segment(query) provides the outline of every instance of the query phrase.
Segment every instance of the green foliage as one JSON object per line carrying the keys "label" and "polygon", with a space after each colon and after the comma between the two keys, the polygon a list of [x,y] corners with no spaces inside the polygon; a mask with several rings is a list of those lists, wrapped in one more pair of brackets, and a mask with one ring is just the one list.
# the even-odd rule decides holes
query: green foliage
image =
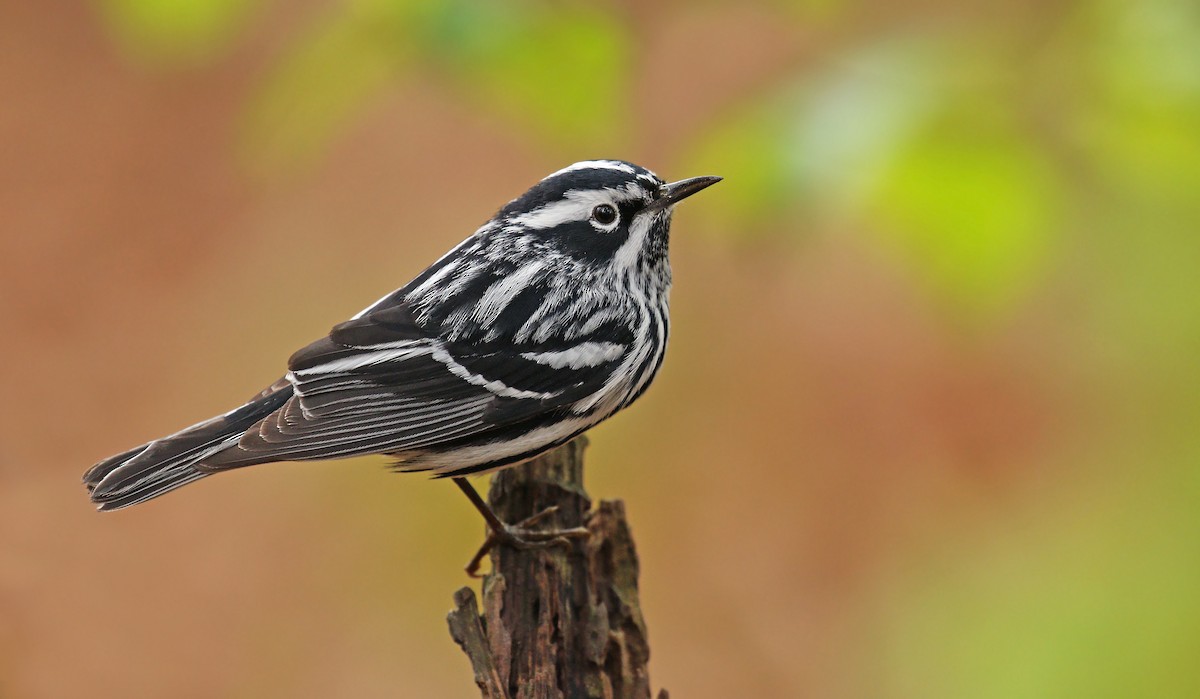
{"label": "green foliage", "polygon": [[[1200,13],[1185,0],[1160,0],[1136,4],[1098,0],[1081,6],[1050,39],[1045,57],[1023,56],[996,31],[980,30],[970,38],[932,28],[873,37],[788,77],[753,101],[737,105],[685,148],[678,159],[680,172],[718,172],[727,178],[722,195],[695,204],[717,228],[743,239],[821,229],[823,221],[870,232],[941,306],[960,317],[997,318],[1035,289],[1057,243],[1065,202],[1063,148],[1077,147],[1112,186],[1187,208],[1200,181]],[[318,156],[375,95],[429,72],[472,109],[506,120],[548,148],[594,153],[611,151],[635,138],[630,100],[636,69],[627,18],[605,4],[519,0],[501,5],[458,0],[356,0],[317,17],[278,60],[248,110],[244,133],[247,152],[268,163]],[[171,64],[214,56],[234,38],[257,3],[245,0],[105,0],[105,15],[130,53]],[[777,10],[794,22],[842,21],[844,2],[777,2]],[[1049,129],[1033,129],[1026,111],[1040,91],[1062,91]],[[1061,133],[1065,145],[1046,141]]]}
{"label": "green foliage", "polygon": [[[1192,543],[1200,532],[1194,470],[1165,468],[1145,455],[1126,463],[1136,467],[1124,477],[1044,493],[1035,506],[1007,520],[1004,528],[990,527],[983,519],[964,525],[961,531],[937,544],[936,550],[910,558],[891,589],[896,615],[887,627],[872,629],[885,655],[883,685],[870,695],[889,697],[1004,699],[1012,697],[1193,697],[1200,693],[1200,675],[1177,672],[1200,644],[1200,607],[1191,601],[1200,578],[1200,553]],[[1154,454],[1169,463],[1185,463],[1196,456]]]}
{"label": "green foliage", "polygon": [[718,126],[685,157],[679,169],[685,172],[719,172],[726,181],[722,183],[726,196],[705,202],[701,198],[691,205],[706,214],[718,227],[737,235],[746,236],[778,221],[781,213],[791,211],[796,204],[795,172],[791,172],[784,154],[789,145],[781,139],[788,126],[787,114],[780,110],[756,106],[736,118]]}
{"label": "green foliage", "polygon": [[875,229],[923,286],[953,309],[986,318],[1017,301],[1029,288],[1053,243],[1060,190],[1056,169],[1014,125],[1002,70],[992,55],[941,39],[913,37],[872,46],[783,91],[769,105],[750,108],[706,138],[686,160],[692,169],[721,172],[733,183],[722,196],[703,203],[728,228],[744,231],[778,226],[780,211],[813,222],[830,216]]}
{"label": "green foliage", "polygon": [[628,91],[628,45],[620,26],[608,14],[584,3],[553,8],[531,1],[492,5],[460,0],[440,3],[373,0],[354,4],[316,23],[311,34],[297,42],[267,81],[249,122],[246,141],[253,151],[269,158],[309,156],[320,151],[350,116],[373,96],[417,69],[431,70],[473,108],[510,120],[550,143],[603,146],[619,139],[622,132],[611,127],[623,122]]}
{"label": "green foliage", "polygon": [[407,73],[416,57],[416,50],[406,35],[403,18],[383,3],[354,6],[350,11],[318,23],[319,29],[294,45],[259,92],[250,108],[245,129],[246,151],[268,161],[286,161],[319,152],[369,98],[377,94],[391,81]]}
{"label": "green foliage", "polygon": [[469,101],[481,108],[495,110],[552,142],[603,148],[620,138],[624,129],[613,127],[624,122],[629,84],[629,45],[622,26],[609,14],[590,4],[567,5],[552,11],[544,5],[529,3],[519,12],[510,5],[481,7],[475,2],[454,2],[426,16],[422,34],[429,54],[442,60]]}
{"label": "green foliage", "polygon": [[882,234],[914,268],[916,278],[959,307],[977,314],[1002,309],[1028,287],[1042,266],[1055,234],[1057,190],[1054,172],[1035,150],[1014,137],[1001,135],[986,137],[979,133],[932,128],[913,141],[897,157],[880,184],[873,203]]}
{"label": "green foliage", "polygon": [[1162,201],[1165,196],[1180,203],[1200,201],[1194,195],[1200,185],[1200,66],[1200,6],[1185,0],[1162,0],[1135,4],[1105,0],[1088,7],[1079,21],[1088,90],[1086,106],[1074,115],[1083,146],[1089,150],[1114,186],[1136,190],[1139,195]]}
{"label": "green foliage", "polygon": [[209,59],[228,46],[259,5],[258,0],[101,0],[99,5],[105,20],[128,53],[146,65],[174,65],[199,63]]}
{"label": "green foliage", "polygon": [[781,215],[852,217],[888,162],[927,112],[931,89],[923,65],[929,60],[913,42],[888,42],[847,57],[820,72],[782,86],[762,103],[747,105],[695,143],[684,159],[686,170],[721,172],[729,181],[724,196],[698,203],[726,229],[763,234],[775,227]]}

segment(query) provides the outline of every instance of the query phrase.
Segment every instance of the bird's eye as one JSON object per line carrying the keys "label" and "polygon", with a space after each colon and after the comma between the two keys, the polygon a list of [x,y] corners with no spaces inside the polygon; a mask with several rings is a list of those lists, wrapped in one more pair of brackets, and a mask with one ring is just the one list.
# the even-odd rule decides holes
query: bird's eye
{"label": "bird's eye", "polygon": [[592,219],[603,226],[607,226],[615,222],[618,217],[618,213],[615,207],[608,204],[600,204],[593,208],[591,214]]}

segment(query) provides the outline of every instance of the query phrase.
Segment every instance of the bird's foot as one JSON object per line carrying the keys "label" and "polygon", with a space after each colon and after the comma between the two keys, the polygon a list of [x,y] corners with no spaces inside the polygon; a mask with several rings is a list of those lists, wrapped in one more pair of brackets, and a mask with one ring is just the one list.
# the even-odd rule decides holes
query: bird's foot
{"label": "bird's foot", "polygon": [[551,506],[514,525],[503,524],[502,529],[491,528],[488,537],[466,567],[467,575],[477,578],[481,576],[477,573],[483,559],[495,545],[500,544],[523,550],[537,549],[569,544],[571,539],[582,539],[590,536],[590,532],[584,527],[561,529],[535,530],[530,528],[558,511],[558,506]]}

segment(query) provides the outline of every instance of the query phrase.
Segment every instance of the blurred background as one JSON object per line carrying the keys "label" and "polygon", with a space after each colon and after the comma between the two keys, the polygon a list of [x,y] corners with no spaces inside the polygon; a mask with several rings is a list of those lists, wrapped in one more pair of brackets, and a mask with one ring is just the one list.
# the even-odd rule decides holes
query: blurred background
{"label": "blurred background", "polygon": [[539,177],[578,159],[613,157],[639,162],[669,179],[719,173],[727,181],[682,206],[675,219],[672,350],[657,384],[637,406],[592,432],[588,484],[593,497],[625,498],[640,549],[654,682],[679,697],[1200,697],[1200,235],[1200,6],[1190,0],[1008,2],[767,0],[754,3],[334,0],[99,0],[88,3],[0,3],[0,386],[0,697],[478,697],[443,619],[483,528],[471,506],[449,484],[387,474],[382,459],[263,466],[211,480],[115,516],[93,513],[78,478],[93,461],[233,407],[281,374],[288,354],[409,279]]}

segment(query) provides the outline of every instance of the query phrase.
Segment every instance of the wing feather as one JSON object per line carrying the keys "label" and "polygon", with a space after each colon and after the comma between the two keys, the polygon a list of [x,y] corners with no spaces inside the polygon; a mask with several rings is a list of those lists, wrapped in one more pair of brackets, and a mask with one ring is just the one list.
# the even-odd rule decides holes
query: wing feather
{"label": "wing feather", "polygon": [[[414,313],[401,301],[393,301],[338,326],[326,337],[297,352],[290,360],[288,378],[294,393],[280,408],[250,427],[234,446],[209,457],[196,467],[209,472],[271,461],[321,459],[365,454],[413,452],[463,440],[490,439],[507,429],[526,425],[531,419],[560,410],[583,394],[602,388],[625,356],[622,346],[606,342],[607,354],[569,346],[449,343],[425,332],[416,324]],[[583,339],[577,345],[597,344]],[[560,360],[569,353],[572,361]]]}

